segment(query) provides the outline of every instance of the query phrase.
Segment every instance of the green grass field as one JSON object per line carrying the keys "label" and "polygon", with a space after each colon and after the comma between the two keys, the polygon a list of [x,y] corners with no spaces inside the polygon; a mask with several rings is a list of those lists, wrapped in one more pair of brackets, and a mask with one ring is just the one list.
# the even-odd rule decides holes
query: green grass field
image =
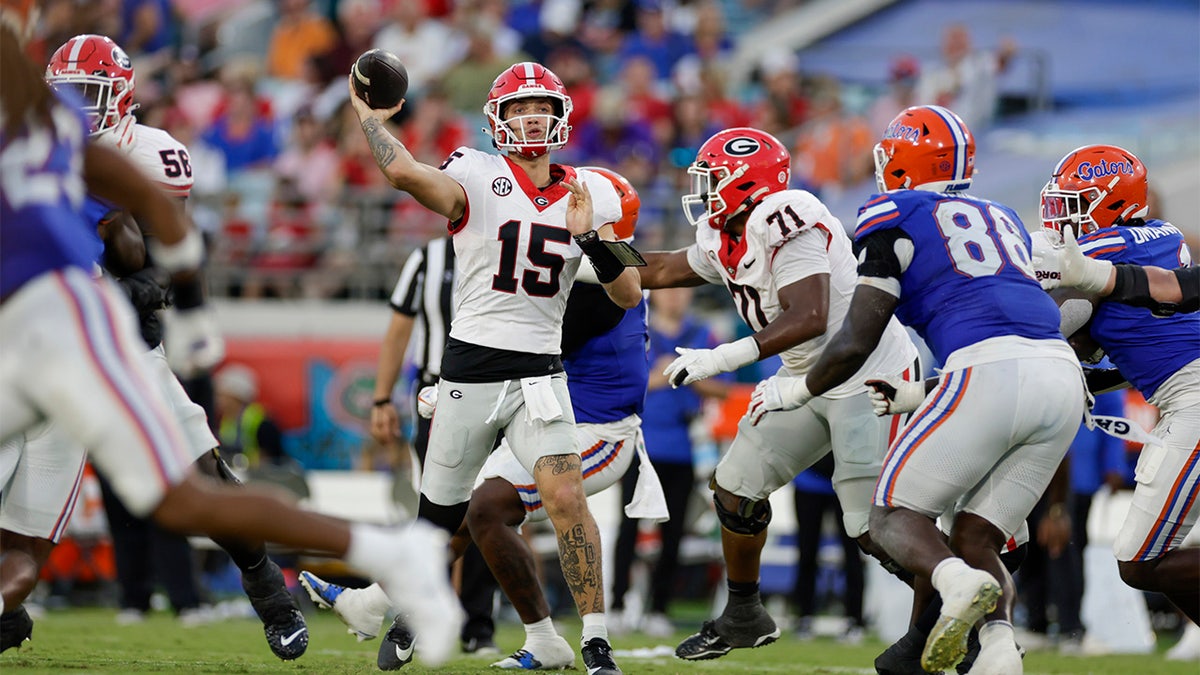
{"label": "green grass field", "polygon": [[[325,673],[338,674],[378,672],[374,660],[379,641],[357,643],[331,614],[324,612],[309,614],[311,638],[308,654],[296,662],[284,663],[271,656],[255,619],[235,619],[193,628],[183,628],[170,616],[160,612],[137,626],[117,626],[113,609],[78,609],[51,612],[36,622],[33,642],[0,655],[0,671],[49,674],[76,673]],[[846,646],[830,640],[799,642],[786,634],[778,643],[756,650],[738,650],[716,661],[689,663],[667,656],[641,658],[621,652],[633,649],[675,644],[675,640],[658,640],[634,635],[614,639],[619,663],[628,675],[708,674],[727,673],[799,674],[874,673],[870,665],[883,643],[870,640],[859,646]],[[1024,661],[1028,674],[1158,675],[1171,673],[1197,675],[1200,665],[1167,662],[1161,654],[1075,658],[1032,652]],[[438,669],[425,668],[419,663],[419,659],[402,670],[407,673],[488,673],[492,657],[461,657]],[[519,625],[501,624],[496,640],[503,650],[519,648],[523,636]],[[571,640],[578,636],[578,623],[559,621],[560,631]]]}

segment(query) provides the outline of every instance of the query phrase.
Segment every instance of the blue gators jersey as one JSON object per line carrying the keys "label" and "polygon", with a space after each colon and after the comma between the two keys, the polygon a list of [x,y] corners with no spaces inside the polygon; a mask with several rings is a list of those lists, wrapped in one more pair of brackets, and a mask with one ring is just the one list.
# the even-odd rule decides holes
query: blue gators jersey
{"label": "blue gators jersey", "polygon": [[[1162,383],[1182,367],[1200,357],[1200,313],[1182,314],[1161,318],[1153,316],[1150,310],[1112,302],[1102,302],[1093,313],[1090,333],[1130,383],[1148,400]],[[1176,227],[1159,220],[1147,220],[1143,226],[1122,226],[1099,229],[1078,239],[1080,248],[1089,257],[1119,263],[1156,266],[1168,269],[1189,265],[1191,260],[1183,235]]]}
{"label": "blue gators jersey", "polygon": [[939,362],[945,363],[949,355],[959,349],[994,337],[1015,336],[1031,339],[1061,339],[1058,307],[1039,285],[1030,261],[1031,239],[1016,213],[1006,206],[967,195],[910,190],[899,190],[873,196],[859,210],[855,235],[856,250],[862,249],[870,238],[906,238],[912,242],[911,260],[900,264],[898,320],[920,333]]}
{"label": "blue gators jersey", "polygon": [[647,304],[644,299],[637,307],[627,310],[619,323],[607,332],[592,338],[563,359],[563,366],[568,378],[568,386],[576,419],[580,423],[603,423],[621,420],[630,415],[642,413],[648,383],[649,367],[647,348]]}
{"label": "blue gators jersey", "polygon": [[85,191],[82,175],[83,150],[88,127],[83,114],[61,96],[51,108],[53,129],[25,124],[18,133],[11,135],[0,133],[0,285],[0,298],[6,298],[27,282],[47,272],[73,266],[91,271],[95,250],[86,241],[86,225],[80,211]]}

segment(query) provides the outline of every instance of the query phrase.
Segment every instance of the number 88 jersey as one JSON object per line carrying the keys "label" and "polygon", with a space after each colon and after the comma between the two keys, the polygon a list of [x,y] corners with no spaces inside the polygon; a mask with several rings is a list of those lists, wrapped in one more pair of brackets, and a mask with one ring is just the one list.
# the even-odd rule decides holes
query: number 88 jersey
{"label": "number 88 jersey", "polygon": [[456,279],[451,337],[473,345],[526,353],[555,355],[561,352],[562,325],[568,294],[584,254],[565,227],[570,193],[563,183],[576,177],[587,186],[593,202],[593,230],[622,218],[620,200],[611,182],[597,173],[551,164],[553,180],[545,189],[533,185],[526,172],[505,157],[460,146],[440,168],[463,187],[468,202],[461,220],[449,224],[456,255]]}
{"label": "number 88 jersey", "polygon": [[859,274],[900,298],[895,316],[920,334],[941,364],[957,349],[995,337],[1014,336],[1036,340],[1061,339],[1058,309],[1036,280],[1030,259],[1030,237],[1017,215],[1007,206],[961,194],[910,190],[897,190],[872,196],[859,210],[854,243],[859,255]]}

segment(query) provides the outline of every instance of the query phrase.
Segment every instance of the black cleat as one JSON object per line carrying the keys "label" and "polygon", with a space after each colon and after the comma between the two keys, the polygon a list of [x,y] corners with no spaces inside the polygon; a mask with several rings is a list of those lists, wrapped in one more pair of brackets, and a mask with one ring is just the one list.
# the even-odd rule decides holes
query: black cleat
{"label": "black cleat", "polygon": [[491,636],[477,636],[463,640],[461,644],[462,651],[467,654],[473,654],[483,656],[499,655],[501,652]]}
{"label": "black cleat", "polygon": [[415,635],[404,622],[401,616],[397,616],[384,636],[379,648],[377,658],[377,665],[380,670],[387,671],[397,670],[412,661],[415,643]]}
{"label": "black cleat", "polygon": [[930,675],[922,667],[920,663],[921,656],[924,646],[924,638],[911,632],[906,634],[890,646],[880,655],[875,659],[874,664],[877,675]]}
{"label": "black cleat", "polygon": [[0,653],[14,647],[18,647],[25,641],[31,639],[34,622],[23,606],[19,606],[14,610],[0,614]]}
{"label": "black cleat", "polygon": [[688,660],[704,660],[717,658],[736,648],[757,648],[774,642],[781,634],[780,630],[757,598],[751,601],[728,605],[722,615],[716,619],[704,622],[700,632],[689,637],[679,644],[675,652],[677,657]]}
{"label": "black cleat", "polygon": [[616,664],[612,656],[612,648],[606,639],[596,637],[589,640],[581,649],[582,658],[587,675],[622,675],[622,671]]}
{"label": "black cleat", "polygon": [[295,600],[287,588],[282,572],[276,563],[268,559],[263,568],[249,575],[244,573],[242,581],[243,588],[264,626],[264,631],[269,647],[276,656],[285,661],[297,659],[305,653],[309,639],[306,621]]}

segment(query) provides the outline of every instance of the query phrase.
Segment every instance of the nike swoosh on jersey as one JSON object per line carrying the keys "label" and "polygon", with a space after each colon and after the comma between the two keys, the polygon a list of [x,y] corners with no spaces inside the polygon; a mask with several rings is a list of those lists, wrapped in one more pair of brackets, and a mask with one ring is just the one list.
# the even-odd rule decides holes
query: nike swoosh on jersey
{"label": "nike swoosh on jersey", "polygon": [[283,646],[287,646],[289,645],[302,634],[306,632],[306,628],[301,628],[296,631],[290,635],[280,639]]}
{"label": "nike swoosh on jersey", "polygon": [[744,263],[743,264],[743,268],[748,269],[756,262],[756,258]]}

